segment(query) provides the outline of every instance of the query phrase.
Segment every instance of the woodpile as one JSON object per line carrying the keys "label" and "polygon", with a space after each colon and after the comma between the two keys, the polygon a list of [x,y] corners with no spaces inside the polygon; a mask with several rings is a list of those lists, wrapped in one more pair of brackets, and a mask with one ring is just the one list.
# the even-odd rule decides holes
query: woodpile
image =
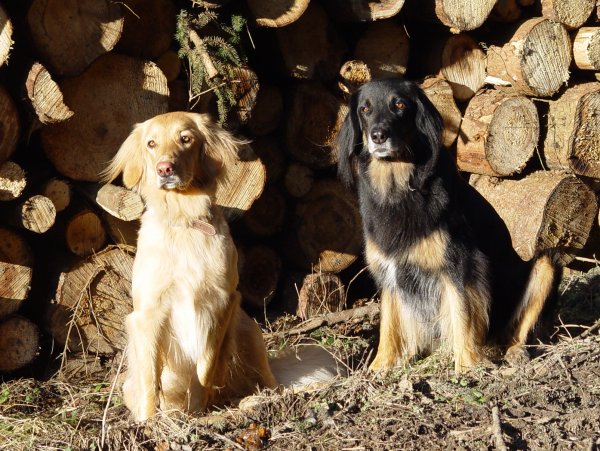
{"label": "woodpile", "polygon": [[0,373],[27,369],[37,354],[63,350],[77,356],[112,356],[124,348],[123,318],[131,309],[129,289],[137,229],[144,206],[138,195],[116,185],[98,186],[99,175],[135,124],[159,113],[176,110],[208,112],[250,143],[227,171],[227,181],[217,188],[217,201],[224,209],[239,249],[240,290],[246,307],[261,316],[286,310],[306,320],[315,315],[332,314],[353,305],[347,286],[364,267],[360,218],[355,195],[337,180],[335,138],[347,113],[347,98],[367,80],[397,75],[418,80],[444,120],[443,145],[456,159],[458,167],[505,221],[518,254],[526,260],[545,248],[560,247],[564,264],[599,258],[591,243],[597,242],[600,169],[600,20],[595,0],[385,0],[380,2],[332,0],[240,0],[203,2],[136,0],[115,3],[108,0],[0,2]]}

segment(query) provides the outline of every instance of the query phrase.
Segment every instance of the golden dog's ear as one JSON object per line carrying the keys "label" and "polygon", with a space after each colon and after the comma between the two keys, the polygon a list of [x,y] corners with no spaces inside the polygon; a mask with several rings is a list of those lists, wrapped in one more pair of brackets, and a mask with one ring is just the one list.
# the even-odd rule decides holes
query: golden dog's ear
{"label": "golden dog's ear", "polygon": [[136,188],[141,182],[144,170],[144,166],[143,149],[141,141],[142,132],[141,128],[141,124],[136,124],[134,129],[121,146],[107,167],[101,174],[101,180],[106,183],[110,183],[114,180],[122,173],[123,185],[129,189]]}
{"label": "golden dog's ear", "polygon": [[209,177],[215,178],[221,176],[226,176],[226,172],[224,169],[232,165],[237,161],[240,148],[249,142],[237,138],[210,119],[208,115],[193,113],[189,113],[193,119],[204,138],[204,147],[202,155],[204,169]]}

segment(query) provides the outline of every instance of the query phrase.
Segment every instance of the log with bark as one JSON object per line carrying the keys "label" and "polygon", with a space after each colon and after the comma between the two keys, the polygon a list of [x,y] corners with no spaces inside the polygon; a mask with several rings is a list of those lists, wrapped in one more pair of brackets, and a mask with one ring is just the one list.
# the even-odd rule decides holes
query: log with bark
{"label": "log with bark", "polygon": [[568,264],[585,245],[597,213],[598,201],[595,194],[588,186],[575,176],[553,171],[537,171],[520,180],[500,179],[479,175],[471,175],[470,183],[494,208],[505,223],[509,231],[514,249],[525,260],[531,259],[536,253],[547,249],[556,248],[560,250],[563,263]]}
{"label": "log with bark", "polygon": [[424,91],[426,95],[436,108],[442,117],[444,128],[442,134],[442,143],[444,147],[449,148],[453,145],[457,138],[462,120],[462,115],[456,104],[451,86],[447,80],[435,77],[425,79],[421,84],[421,87]]}
{"label": "log with bark", "polygon": [[123,246],[108,246],[105,250],[89,257],[61,275],[56,293],[55,302],[50,306],[46,320],[48,328],[56,341],[71,352],[96,353],[103,355],[112,355],[124,349],[126,342],[124,323],[125,316],[132,311],[132,302],[130,297],[131,277],[133,262],[133,250]]}
{"label": "log with bark", "polygon": [[12,98],[9,93],[4,87],[0,85],[0,122],[1,126],[0,141],[0,164],[10,158],[16,149],[17,144],[20,134],[20,123],[19,114]]}
{"label": "log with bark", "polygon": [[364,62],[367,66],[373,78],[382,78],[402,75],[406,72],[409,53],[409,38],[404,27],[393,20],[389,19],[387,20],[379,21],[369,24],[356,44],[354,51],[354,58]]}
{"label": "log with bark", "polygon": [[254,140],[251,144],[253,150],[260,159],[265,168],[266,174],[266,181],[270,184],[275,183],[280,180],[284,173],[286,162],[285,153],[277,137],[270,135],[266,136],[262,136]]}
{"label": "log with bark", "polygon": [[45,196],[36,194],[19,201],[17,204],[12,206],[6,213],[6,219],[8,223],[16,227],[36,233],[44,233],[54,225],[56,217],[56,210],[51,200]]}
{"label": "log with bark", "polygon": [[579,69],[590,70],[600,70],[600,27],[581,27],[576,33],[573,45],[573,55],[575,64]]}
{"label": "log with bark", "polygon": [[273,248],[263,245],[257,245],[245,249],[241,252],[242,260],[240,275],[239,289],[242,295],[243,302],[261,311],[261,313],[274,297],[276,292],[282,267],[281,259],[278,254]]}
{"label": "log with bark", "polygon": [[334,142],[348,110],[347,105],[334,96],[321,84],[305,82],[295,86],[292,92],[291,110],[286,120],[286,138],[287,150],[293,159],[315,169],[320,169],[334,165],[338,159],[334,150]]}
{"label": "log with bark", "polygon": [[487,53],[487,66],[488,76],[486,81],[495,84],[510,84],[518,92],[526,95],[540,97],[549,97],[556,93],[569,79],[569,68],[571,61],[571,42],[567,31],[563,25],[543,17],[530,19],[522,23],[513,34],[509,42],[502,46],[490,46]]}
{"label": "log with bark", "polygon": [[92,183],[90,184],[80,184],[79,187],[86,197],[88,199],[96,204],[111,215],[124,221],[130,221],[141,218],[144,208],[144,204],[140,196],[135,192],[120,186],[109,184],[101,185]]}
{"label": "log with bark", "polygon": [[600,83],[593,82],[576,85],[566,90],[558,99],[549,102],[549,110],[547,116],[547,130],[543,150],[545,162],[550,168],[564,169],[577,174],[591,177],[600,178]]}
{"label": "log with bark", "polygon": [[0,372],[4,373],[14,371],[25,367],[33,362],[37,356],[39,351],[39,340],[40,334],[37,325],[30,320],[20,315],[15,315],[0,321]]}
{"label": "log with bark", "polygon": [[367,0],[330,0],[324,3],[329,13],[334,20],[344,22],[370,22],[390,18],[400,12],[406,0],[384,0],[375,2]]}
{"label": "log with bark", "polygon": [[274,131],[280,123],[283,110],[283,100],[281,91],[276,85],[262,84],[257,94],[256,103],[247,122],[247,126],[251,133],[257,136],[264,136]]}
{"label": "log with bark", "polygon": [[9,57],[13,42],[12,37],[13,31],[12,22],[2,6],[0,4],[0,67],[4,65],[7,61]]}
{"label": "log with bark", "polygon": [[104,0],[72,0],[57,2],[46,0],[34,0],[29,8],[27,17],[30,35],[38,52],[43,56],[43,60],[53,72],[61,76],[75,76],[81,74],[94,60],[112,49],[120,39],[123,28],[123,16],[120,4]]}
{"label": "log with bark", "polygon": [[298,20],[288,26],[277,28],[276,33],[285,66],[288,72],[294,77],[300,79],[307,79],[330,80],[335,77],[342,62],[342,57],[346,50],[345,44],[333,27],[327,15],[321,6],[315,2],[311,2],[306,10]]}
{"label": "log with bark", "polygon": [[312,188],[315,178],[314,171],[308,167],[301,164],[293,163],[288,166],[284,179],[284,183],[286,190],[291,196],[300,198],[307,194]]}
{"label": "log with bark", "polygon": [[532,101],[526,97],[498,90],[485,90],[479,92],[469,103],[462,121],[457,146],[457,164],[460,170],[475,173],[496,176],[508,176],[520,173],[533,155],[538,142],[540,129],[537,109]]}
{"label": "log with bark", "polygon": [[116,54],[108,54],[99,58],[80,76],[63,80],[59,85],[66,101],[75,114],[69,121],[47,126],[42,129],[41,138],[44,151],[57,170],[62,174],[75,180],[84,181],[98,181],[99,175],[116,152],[135,124],[167,111],[168,103],[168,89],[165,77],[155,64]]}
{"label": "log with bark", "polygon": [[248,230],[257,236],[271,236],[281,231],[285,219],[286,211],[286,200],[279,188],[275,185],[268,185],[265,189],[260,197],[256,200],[248,211],[243,216],[242,221]]}
{"label": "log with bark", "polygon": [[27,180],[25,172],[21,166],[12,161],[6,161],[0,164],[0,201],[7,201],[14,200],[21,196],[27,184]]}
{"label": "log with bark", "polygon": [[572,30],[581,27],[590,17],[595,6],[595,0],[541,0],[542,15],[554,21],[564,24],[567,29]]}
{"label": "log with bark", "polygon": [[17,311],[23,302],[28,298],[31,286],[33,261],[34,261],[32,250],[25,239],[20,235],[6,228],[0,228],[0,319]]}
{"label": "log with bark", "polygon": [[59,87],[45,67],[42,64],[35,62],[29,70],[26,82],[26,87],[27,95],[37,116],[41,123],[48,124],[62,122],[72,117],[74,113],[64,102],[63,95]]}
{"label": "log with bark", "polygon": [[320,315],[333,312],[338,312],[344,309],[345,305],[345,288],[340,278],[335,274],[322,272],[307,275],[304,279],[300,289],[298,299],[297,316],[304,320]]}
{"label": "log with bark", "polygon": [[337,273],[351,265],[360,255],[362,247],[362,234],[361,221],[356,197],[337,181],[325,179],[315,183],[309,193],[301,199],[295,210],[295,214],[292,226],[288,229],[288,233],[285,251],[288,259],[297,266],[309,270]]}
{"label": "log with bark", "polygon": [[283,2],[278,0],[247,0],[247,4],[254,18],[257,25],[263,27],[283,27],[297,21],[304,13],[309,6],[310,0],[292,0]]}

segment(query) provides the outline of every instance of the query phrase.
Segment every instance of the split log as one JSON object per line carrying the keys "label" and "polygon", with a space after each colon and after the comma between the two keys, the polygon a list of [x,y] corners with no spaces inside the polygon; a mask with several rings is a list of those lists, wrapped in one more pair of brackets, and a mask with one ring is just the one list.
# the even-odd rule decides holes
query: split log
{"label": "split log", "polygon": [[352,94],[361,86],[372,79],[372,75],[368,66],[365,62],[358,60],[351,60],[344,63],[339,71],[338,86],[346,99]]}
{"label": "split log", "polygon": [[300,198],[307,194],[311,189],[313,185],[315,176],[313,170],[304,165],[293,163],[287,168],[284,180],[285,187],[288,193],[294,197]]}
{"label": "split log", "polygon": [[442,134],[442,143],[444,147],[449,148],[453,145],[457,138],[462,119],[462,115],[456,104],[451,86],[447,80],[440,78],[432,77],[426,79],[421,83],[421,87],[430,101],[432,102],[442,117],[444,128]]}
{"label": "split log", "polygon": [[384,0],[375,2],[367,0],[330,0],[325,3],[331,17],[337,21],[346,22],[370,22],[390,18],[400,12],[406,0]]}
{"label": "split log", "polygon": [[13,42],[12,37],[13,30],[12,23],[10,19],[1,5],[0,7],[0,67],[4,65],[8,60]]}
{"label": "split log", "polygon": [[156,60],[168,50],[172,42],[176,27],[176,11],[174,3],[170,0],[125,0],[123,8],[124,23],[121,36],[116,47],[116,51],[138,58]]}
{"label": "split log", "polygon": [[597,178],[600,178],[600,83],[592,82],[573,86],[565,91],[557,100],[549,102],[547,133],[545,138],[543,151],[545,162],[550,168],[565,169],[576,174]]}
{"label": "split log", "polygon": [[298,299],[297,316],[304,320],[323,314],[342,311],[345,306],[345,289],[339,277],[333,273],[320,273],[310,274],[305,277],[300,290]]}
{"label": "split log", "polygon": [[533,102],[526,97],[495,90],[485,90],[478,93],[469,103],[462,121],[457,146],[457,151],[456,155],[458,168],[463,171],[494,176],[508,176],[520,173],[533,155],[539,139],[539,120],[537,110]]}
{"label": "split log", "polygon": [[155,64],[116,54],[108,54],[99,58],[80,76],[63,80],[60,86],[65,98],[65,103],[71,107],[75,114],[71,120],[65,122],[44,127],[41,133],[42,146],[47,156],[60,173],[75,180],[84,181],[98,181],[99,175],[114,155],[130,132],[134,124],[167,111],[168,103],[168,89],[165,77]]}
{"label": "split log", "polygon": [[102,185],[96,184],[83,184],[79,186],[84,195],[90,200],[115,217],[125,221],[131,221],[140,218],[144,210],[144,203],[140,196],[135,192],[120,186],[109,184]]}
{"label": "split log", "polygon": [[55,207],[57,213],[66,209],[69,205],[71,201],[71,186],[68,181],[56,178],[52,178],[41,186],[40,193],[51,200]]}
{"label": "split log", "polygon": [[561,251],[561,258],[564,264],[568,264],[583,247],[587,240],[597,212],[597,199],[593,191],[577,177],[558,172],[537,171],[520,180],[498,179],[480,175],[471,175],[470,183],[494,208],[505,223],[510,233],[514,249],[525,260],[530,260],[536,253],[546,249],[557,248]]}
{"label": "split log", "polygon": [[102,249],[106,241],[106,233],[99,217],[95,212],[86,208],[78,211],[73,214],[66,220],[65,229],[65,239],[68,249],[74,254],[80,257],[86,257]]}
{"label": "split log", "polygon": [[262,311],[268,305],[275,295],[281,271],[282,265],[281,259],[275,250],[267,246],[259,245],[244,249],[242,254],[244,260],[241,268],[240,275],[239,289],[242,295],[243,302]]}
{"label": "split log", "polygon": [[334,148],[335,139],[347,113],[348,107],[321,85],[313,83],[302,83],[293,88],[291,110],[286,125],[286,138],[287,150],[293,159],[315,169],[319,169],[335,165],[337,158]]}
{"label": "split log", "polygon": [[554,21],[562,23],[567,29],[572,30],[581,27],[590,17],[595,6],[595,0],[541,0],[542,15]]}
{"label": "split log", "polygon": [[283,110],[283,99],[280,89],[274,85],[269,85],[261,84],[256,100],[256,104],[247,123],[247,126],[250,132],[257,136],[264,136],[274,131],[280,123]]}
{"label": "split log", "polygon": [[72,117],[74,113],[69,108],[64,102],[63,95],[59,87],[45,67],[39,63],[34,63],[29,71],[26,82],[26,89],[28,97],[37,116],[41,123],[48,124],[62,122]]}
{"label": "split log", "polygon": [[99,56],[111,50],[120,39],[123,28],[123,16],[119,4],[105,0],[73,0],[57,2],[46,0],[34,0],[29,9],[27,17],[30,34],[38,51],[53,72],[61,76],[75,76],[80,74]]}
{"label": "split log", "polygon": [[240,217],[248,210],[263,191],[266,179],[266,174],[265,167],[250,146],[246,146],[240,151],[238,160],[231,166],[226,168],[226,178],[217,186],[216,195],[216,203],[223,208],[225,216],[228,221],[232,221]]}
{"label": "split log", "polygon": [[342,62],[342,55],[346,52],[345,44],[330,24],[328,16],[319,4],[312,1],[306,10],[299,19],[290,25],[276,29],[276,35],[286,68],[293,77],[300,79],[311,79],[330,80],[334,78]]}
{"label": "split log", "polygon": [[125,348],[126,338],[124,319],[132,310],[132,301],[130,296],[131,278],[133,262],[133,250],[123,246],[109,246],[100,253],[92,255],[69,270],[61,274],[56,294],[55,303],[50,306],[47,319],[50,332],[57,342],[72,352],[96,353],[103,355],[112,355]]}
{"label": "split log", "polygon": [[392,77],[402,75],[406,72],[409,52],[409,39],[404,27],[392,20],[384,20],[369,24],[362,36],[359,38],[354,51],[354,58],[364,62],[368,67],[373,78],[381,78]]}
{"label": "split log", "polygon": [[263,27],[283,27],[296,21],[302,16],[309,5],[310,0],[293,0],[282,2],[278,0],[247,0],[247,4],[254,18],[257,25]]}
{"label": "split log", "polygon": [[283,175],[286,161],[284,150],[282,149],[278,139],[273,136],[264,136],[258,138],[252,142],[252,148],[265,167],[266,173],[267,183],[272,184],[280,180]]}
{"label": "split log", "polygon": [[578,30],[574,39],[573,50],[574,62],[579,69],[590,70],[600,70],[600,27],[583,27]]}
{"label": "split log", "polygon": [[286,250],[289,259],[295,264],[308,270],[338,273],[352,264],[361,253],[362,245],[362,227],[356,197],[335,180],[320,180],[314,184],[310,192],[302,198],[296,208],[293,226],[290,230],[293,236],[287,237]]}
{"label": "split log", "polygon": [[0,164],[0,201],[8,201],[16,199],[21,196],[27,184],[25,172],[20,165],[12,161],[6,161]]}
{"label": "split log", "polygon": [[15,315],[0,321],[0,372],[9,372],[21,369],[32,363],[38,355],[39,347],[39,330],[36,324],[24,317],[19,315]]}
{"label": "split log", "polygon": [[281,230],[285,219],[286,209],[286,202],[284,197],[278,188],[273,185],[268,185],[265,189],[261,196],[255,201],[251,208],[247,211],[242,220],[247,229],[256,235],[261,236],[272,236]]}
{"label": "split log", "polygon": [[462,31],[469,31],[480,27],[488,17],[497,0],[477,0],[466,2],[458,2],[454,0],[435,0],[435,13],[438,19],[445,25],[449,27],[453,32]]}
{"label": "split log", "polygon": [[33,254],[25,239],[18,234],[8,229],[0,228],[0,318],[5,317],[17,311],[24,300],[28,298],[31,286],[33,259]]}
{"label": "split log", "polygon": [[569,36],[564,26],[545,18],[533,18],[522,23],[504,47],[490,46],[487,55],[487,61],[488,81],[495,84],[503,83],[512,85],[518,93],[539,97],[549,97],[556,93],[562,85],[566,83],[569,78],[569,67],[571,60],[571,44]]}
{"label": "split log", "polygon": [[7,221],[12,225],[36,233],[44,233],[55,223],[56,215],[56,210],[51,200],[45,196],[39,195],[33,195],[14,206],[7,212],[6,217]]}
{"label": "split log", "polygon": [[0,122],[1,126],[0,141],[0,164],[10,158],[16,149],[17,144],[20,134],[20,128],[19,114],[11,97],[4,87],[0,85]]}

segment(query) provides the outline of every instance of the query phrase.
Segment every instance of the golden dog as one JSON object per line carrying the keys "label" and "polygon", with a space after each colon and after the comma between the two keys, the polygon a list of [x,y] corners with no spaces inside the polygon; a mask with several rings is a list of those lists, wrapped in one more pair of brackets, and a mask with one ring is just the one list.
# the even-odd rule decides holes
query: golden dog
{"label": "golden dog", "polygon": [[237,253],[226,222],[214,199],[218,179],[224,176],[223,167],[235,160],[241,142],[209,120],[206,115],[184,112],[173,112],[157,116],[137,125],[121,147],[103,175],[103,180],[112,181],[122,173],[123,184],[138,191],[146,202],[146,210],[142,216],[132,280],[133,311],[126,319],[128,338],[128,370],[123,389],[125,403],[138,422],[151,417],[159,408],[202,412],[209,406],[250,394],[258,387],[275,387],[277,383],[269,367],[265,347],[259,327],[240,307],[240,295],[238,291]]}

